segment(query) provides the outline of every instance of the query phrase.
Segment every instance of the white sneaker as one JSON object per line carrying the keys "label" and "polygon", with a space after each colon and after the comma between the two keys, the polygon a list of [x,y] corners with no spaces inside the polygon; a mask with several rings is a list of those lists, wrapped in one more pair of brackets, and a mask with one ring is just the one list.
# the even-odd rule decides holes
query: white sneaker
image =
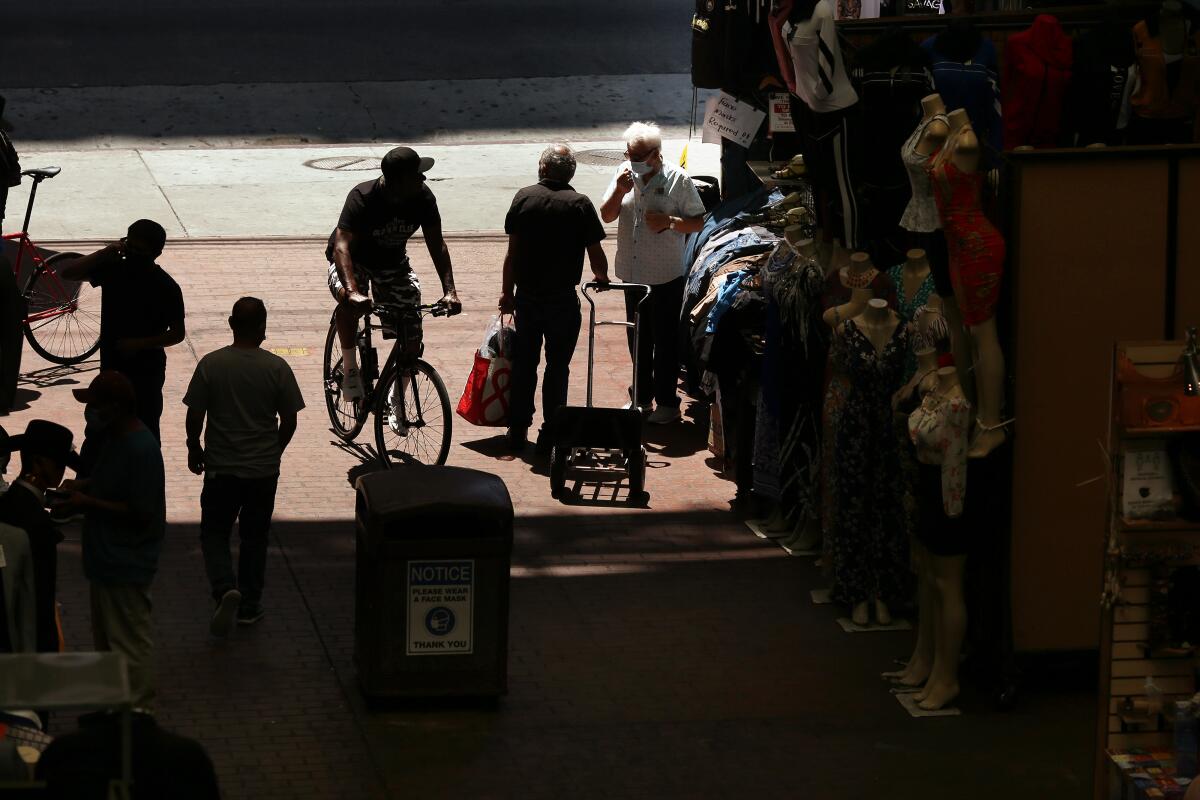
{"label": "white sneaker", "polygon": [[647,421],[651,424],[667,424],[675,421],[681,419],[681,412],[679,406],[659,406],[648,416]]}
{"label": "white sneaker", "polygon": [[365,393],[364,385],[358,368],[348,369],[342,379],[341,392],[343,401],[352,402],[362,399]]}
{"label": "white sneaker", "polygon": [[390,429],[397,435],[401,437],[407,437],[409,429],[405,421],[398,412],[400,408],[392,406],[388,415],[388,424]]}
{"label": "white sneaker", "polygon": [[625,404],[622,408],[624,410],[631,410],[635,409],[642,413],[646,413],[646,408],[641,407],[634,404],[632,400]]}

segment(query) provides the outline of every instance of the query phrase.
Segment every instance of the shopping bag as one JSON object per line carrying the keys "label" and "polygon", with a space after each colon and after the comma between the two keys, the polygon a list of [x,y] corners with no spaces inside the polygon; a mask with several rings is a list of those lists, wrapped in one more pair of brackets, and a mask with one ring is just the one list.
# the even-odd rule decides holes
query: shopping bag
{"label": "shopping bag", "polygon": [[511,375],[511,361],[508,357],[514,332],[511,324],[498,315],[490,323],[482,346],[476,351],[473,366],[457,408],[458,415],[476,426],[504,426],[508,425]]}

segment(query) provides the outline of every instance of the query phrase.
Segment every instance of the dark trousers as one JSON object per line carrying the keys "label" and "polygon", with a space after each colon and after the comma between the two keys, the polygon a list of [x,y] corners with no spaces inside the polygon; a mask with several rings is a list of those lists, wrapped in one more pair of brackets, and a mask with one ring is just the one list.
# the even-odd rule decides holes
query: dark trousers
{"label": "dark trousers", "polygon": [[519,287],[516,300],[514,352],[512,356],[512,384],[510,400],[510,427],[527,429],[532,424],[538,367],[544,340],[546,363],[542,384],[542,412],[546,427],[552,422],[555,410],[567,402],[570,365],[578,340],[581,321],[580,302],[575,292],[552,297],[533,296],[520,293]]}
{"label": "dark trousers", "polygon": [[165,380],[165,370],[140,373],[126,373],[133,385],[135,392],[137,416],[161,443],[160,420],[163,409],[163,388]]}
{"label": "dark trousers", "polygon": [[0,415],[9,412],[14,405],[17,385],[20,371],[23,343],[22,321],[24,316],[23,304],[10,261],[0,254]]}
{"label": "dark trousers", "polygon": [[[652,400],[659,406],[678,406],[680,402],[676,393],[680,368],[679,345],[679,329],[685,279],[681,277],[667,283],[653,286],[650,296],[641,304],[638,343],[638,406],[647,407]],[[628,320],[632,322],[635,310],[642,295],[634,290],[624,293]],[[633,330],[628,330],[629,349],[632,357],[634,339]]]}
{"label": "dark trousers", "polygon": [[[201,498],[201,544],[207,572],[214,598],[219,600],[224,593],[236,587],[242,592],[242,607],[251,609],[260,604],[264,585],[269,533],[279,475],[260,478],[243,478],[227,475],[206,475]],[[232,530],[235,520],[239,521],[240,550],[237,574],[234,574],[230,545]]]}

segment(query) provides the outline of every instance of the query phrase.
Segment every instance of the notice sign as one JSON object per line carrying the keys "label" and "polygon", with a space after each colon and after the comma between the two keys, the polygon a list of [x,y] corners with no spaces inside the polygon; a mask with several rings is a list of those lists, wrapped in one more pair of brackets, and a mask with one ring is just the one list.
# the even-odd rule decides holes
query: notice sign
{"label": "notice sign", "polygon": [[770,107],[769,128],[770,133],[790,133],[796,131],[791,111],[791,96],[786,93],[770,93],[769,98]]}
{"label": "notice sign", "polygon": [[460,655],[473,653],[473,612],[474,560],[407,561],[409,591],[407,656],[433,655]]}
{"label": "notice sign", "polygon": [[708,143],[720,143],[721,138],[727,139],[748,149],[767,114],[722,92],[706,102],[702,141]]}

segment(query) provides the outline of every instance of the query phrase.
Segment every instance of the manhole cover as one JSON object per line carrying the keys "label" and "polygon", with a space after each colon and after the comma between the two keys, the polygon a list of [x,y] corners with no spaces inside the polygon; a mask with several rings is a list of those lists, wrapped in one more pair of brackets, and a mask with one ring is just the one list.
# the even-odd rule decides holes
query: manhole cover
{"label": "manhole cover", "polygon": [[625,160],[624,152],[620,150],[610,149],[595,149],[591,150],[586,150],[575,153],[576,162],[580,164],[600,166],[614,166],[621,163]]}
{"label": "manhole cover", "polygon": [[381,166],[381,158],[370,156],[347,155],[321,158],[305,161],[303,165],[316,169],[331,171],[378,171]]}

